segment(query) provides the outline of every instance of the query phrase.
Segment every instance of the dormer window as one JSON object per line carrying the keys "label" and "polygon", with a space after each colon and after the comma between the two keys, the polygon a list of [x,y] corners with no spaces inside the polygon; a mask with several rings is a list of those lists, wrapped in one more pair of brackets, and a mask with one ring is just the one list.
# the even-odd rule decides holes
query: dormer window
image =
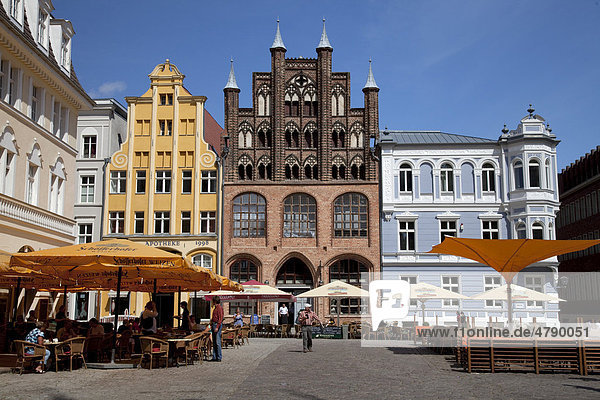
{"label": "dormer window", "polygon": [[20,23],[22,23],[22,10],[23,6],[21,0],[10,0],[10,5],[9,12],[12,17]]}
{"label": "dormer window", "polygon": [[38,29],[38,33],[37,40],[40,45],[45,48],[47,47],[47,39],[46,41],[47,33],[47,25],[48,13],[41,9],[39,10]]}
{"label": "dormer window", "polygon": [[61,55],[60,62],[63,67],[67,69],[69,69],[69,42],[70,40],[68,36],[64,35],[63,35],[61,43]]}

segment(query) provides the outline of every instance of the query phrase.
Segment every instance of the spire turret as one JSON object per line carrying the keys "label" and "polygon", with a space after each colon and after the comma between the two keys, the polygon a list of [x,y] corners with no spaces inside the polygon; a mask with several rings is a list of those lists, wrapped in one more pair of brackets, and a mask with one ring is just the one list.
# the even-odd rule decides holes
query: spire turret
{"label": "spire turret", "polygon": [[363,89],[372,88],[374,88],[379,89],[376,83],[372,72],[371,59],[369,59],[369,70],[367,80]]}
{"label": "spire turret", "polygon": [[231,64],[230,71],[227,83],[224,89],[240,89],[237,85],[236,79],[235,77],[233,63],[233,59],[230,60]]}
{"label": "spire turret", "polygon": [[323,18],[323,26],[321,38],[319,43],[317,47],[317,49],[332,49],[332,47],[327,36],[326,30],[325,27],[325,18]]}
{"label": "spire turret", "polygon": [[280,48],[286,50],[287,50],[283,42],[280,32],[279,23],[279,19],[277,19],[277,28],[275,38],[273,43],[271,47],[271,49],[275,49]]}

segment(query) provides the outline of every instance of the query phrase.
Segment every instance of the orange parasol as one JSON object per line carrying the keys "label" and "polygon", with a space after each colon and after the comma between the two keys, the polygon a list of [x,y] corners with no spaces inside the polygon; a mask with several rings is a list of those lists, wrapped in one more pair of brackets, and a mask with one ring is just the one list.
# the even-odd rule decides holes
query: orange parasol
{"label": "orange parasol", "polygon": [[509,322],[512,322],[512,302],[510,286],[515,275],[528,266],[536,262],[555,256],[581,250],[600,244],[600,240],[550,240],[528,239],[478,239],[446,237],[443,242],[433,247],[429,253],[438,253],[454,255],[470,259],[481,263],[490,266],[503,275],[507,283]]}

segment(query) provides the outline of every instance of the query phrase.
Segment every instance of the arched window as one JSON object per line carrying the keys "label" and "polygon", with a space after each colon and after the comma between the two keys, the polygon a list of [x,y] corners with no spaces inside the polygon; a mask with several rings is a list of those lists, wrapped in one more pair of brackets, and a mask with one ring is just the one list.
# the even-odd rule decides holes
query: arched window
{"label": "arched window", "polygon": [[444,163],[441,167],[440,175],[441,191],[444,192],[453,192],[453,169],[452,165],[448,163]]}
{"label": "arched window", "polygon": [[534,159],[530,159],[529,162],[529,187],[534,188],[540,188],[540,165],[539,161]]}
{"label": "arched window", "polygon": [[28,161],[27,176],[25,198],[26,202],[33,205],[37,205],[38,200],[39,186],[39,177],[41,166],[42,161],[40,148],[38,144],[35,144],[32,150],[28,155]]}
{"label": "arched window", "polygon": [[318,179],[318,167],[317,162],[314,156],[309,156],[306,160],[304,165],[305,177],[307,179]]}
{"label": "arched window", "polygon": [[400,164],[399,177],[399,192],[412,192],[412,169],[411,165],[407,163]]}
{"label": "arched window", "polygon": [[285,172],[286,179],[299,179],[300,177],[300,169],[298,161],[294,156],[290,156],[286,159]]}
{"label": "arched window", "polygon": [[253,170],[252,163],[250,159],[247,155],[242,155],[244,156],[241,156],[238,162],[238,178],[241,180],[252,180],[253,178]]}
{"label": "arched window", "polygon": [[272,138],[271,129],[267,126],[261,126],[258,131],[257,135],[258,141],[258,146],[264,148],[270,148],[272,145]]}
{"label": "arched window", "polygon": [[272,178],[272,172],[270,160],[266,156],[262,156],[258,163],[258,169],[259,179],[264,179],[271,180]]}
{"label": "arched window", "polygon": [[199,266],[209,269],[212,269],[213,263],[213,259],[212,255],[204,253],[203,253],[192,256],[192,260],[193,264]]}
{"label": "arched window", "polygon": [[513,165],[514,189],[523,189],[524,185],[523,172],[523,165],[521,161],[517,160]]}
{"label": "arched window", "polygon": [[266,116],[270,115],[270,91],[268,85],[263,84],[259,90],[257,95],[258,103],[258,116]]}
{"label": "arched window", "polygon": [[230,270],[229,278],[234,281],[241,283],[246,282],[250,280],[258,280],[258,268],[251,260],[242,259],[237,261],[231,265]]}
{"label": "arched window", "polygon": [[421,194],[433,194],[433,173],[432,175],[433,170],[431,164],[427,163],[423,163],[420,167],[420,190]]}
{"label": "arched window", "polygon": [[300,147],[299,144],[299,135],[298,128],[292,123],[291,123],[286,126],[285,135],[286,147],[296,148]]}
{"label": "arched window", "polygon": [[297,258],[291,258],[285,262],[283,266],[279,270],[276,277],[276,281],[278,285],[304,285],[313,286],[313,280],[311,272],[304,262]]}
{"label": "arched window", "polygon": [[543,225],[539,222],[535,222],[532,226],[532,238],[535,239],[544,239],[544,229]]}
{"label": "arched window", "polygon": [[365,178],[365,167],[363,161],[360,157],[356,156],[352,161],[351,164],[351,168],[350,172],[351,172],[352,179],[360,180],[364,180]]}
{"label": "arched window", "polygon": [[483,192],[495,192],[495,170],[494,166],[490,163],[485,163],[482,167],[482,188]]}
{"label": "arched window", "polygon": [[552,176],[551,171],[550,160],[548,157],[545,162],[545,180],[546,188],[548,189],[552,189]]}
{"label": "arched window", "polygon": [[308,124],[307,124],[305,128],[304,129],[304,147],[307,148],[317,148],[318,146],[318,136],[316,126],[317,125],[312,122]]}
{"label": "arched window", "polygon": [[240,128],[238,134],[238,148],[251,148],[252,146],[252,128],[249,123],[245,122],[243,122],[240,126]]}
{"label": "arched window", "polygon": [[346,173],[346,168],[343,160],[339,156],[334,158],[332,165],[332,179],[336,180],[339,179],[345,179]]}
{"label": "arched window", "polygon": [[333,128],[332,135],[332,144],[334,148],[341,148],[345,147],[345,131],[343,127],[340,123],[335,123]]}
{"label": "arched window", "polygon": [[50,168],[51,172],[50,189],[49,210],[62,215],[64,207],[64,189],[66,177],[64,164],[62,159],[58,158],[54,166]]}
{"label": "arched window", "polygon": [[283,233],[283,237],[315,237],[316,233],[316,203],[313,197],[305,194],[297,193],[284,198],[284,210]]}
{"label": "arched window", "polygon": [[[343,259],[335,262],[329,269],[330,281],[340,280],[358,287],[368,284],[368,268],[361,262],[351,259]],[[340,303],[340,314],[348,315],[349,314],[362,314],[360,299],[339,299]],[[330,303],[332,313],[337,313],[337,305],[334,299]]]}
{"label": "arched window", "polygon": [[316,91],[315,87],[313,85],[309,85],[306,89],[304,93],[304,101],[303,116],[317,116],[318,111],[318,107]]}
{"label": "arched window", "polygon": [[285,116],[290,116],[294,117],[299,115],[299,97],[296,91],[293,87],[289,87],[286,91],[285,100]]}
{"label": "arched window", "polygon": [[368,200],[364,195],[357,193],[347,193],[338,197],[334,202],[334,237],[368,237]]}
{"label": "arched window", "polygon": [[516,227],[516,231],[517,239],[526,239],[527,236],[526,227],[524,223],[518,223]]}
{"label": "arched window", "polygon": [[0,138],[0,193],[10,196],[13,195],[15,176],[15,164],[17,151],[15,137],[10,128],[6,128]]}
{"label": "arched window", "polygon": [[264,197],[255,193],[244,193],[235,197],[233,203],[233,237],[264,237],[266,225],[266,202]]}
{"label": "arched window", "polygon": [[353,148],[360,148],[364,147],[364,131],[361,125],[359,124],[354,124],[352,127],[350,137],[350,147]]}
{"label": "arched window", "polygon": [[345,112],[344,90],[343,90],[342,86],[338,84],[332,88],[332,116],[344,116]]}
{"label": "arched window", "polygon": [[472,164],[468,162],[461,164],[461,185],[462,189],[461,190],[463,194],[474,194],[475,190],[474,172],[474,168]]}

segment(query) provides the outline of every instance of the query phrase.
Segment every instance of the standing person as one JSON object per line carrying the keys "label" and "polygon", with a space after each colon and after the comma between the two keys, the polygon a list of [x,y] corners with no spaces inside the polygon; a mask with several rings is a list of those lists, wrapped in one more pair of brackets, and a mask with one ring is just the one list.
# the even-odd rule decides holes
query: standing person
{"label": "standing person", "polygon": [[186,301],[183,301],[179,304],[183,311],[180,317],[179,316],[180,322],[179,330],[180,329],[186,331],[190,331],[191,329],[192,324],[190,322],[190,313],[188,309],[188,305]]}
{"label": "standing person", "polygon": [[304,310],[300,312],[299,317],[299,322],[302,328],[303,348],[304,353],[308,352],[312,352],[312,328],[313,322],[318,321],[322,326],[322,323],[318,317],[311,309],[311,304],[307,303]]}
{"label": "standing person", "polygon": [[224,314],[222,307],[220,304],[220,300],[219,296],[216,296],[212,299],[215,305],[212,316],[211,321],[211,327],[213,347],[213,357],[211,361],[218,362],[222,362],[221,333],[222,335],[222,325]]}
{"label": "standing person", "polygon": [[55,318],[56,326],[56,331],[57,331],[62,328],[63,328],[64,324],[67,319],[66,313],[65,310],[65,306],[64,304],[59,307],[58,313],[57,311]]}
{"label": "standing person", "polygon": [[157,326],[156,317],[158,313],[156,309],[156,305],[153,301],[149,301],[146,305],[144,310],[141,315],[140,319],[140,323],[142,330],[143,335],[151,335],[157,333]]}
{"label": "standing person", "polygon": [[287,325],[288,323],[289,310],[288,309],[286,304],[284,302],[283,304],[279,309],[279,317],[280,325]]}

